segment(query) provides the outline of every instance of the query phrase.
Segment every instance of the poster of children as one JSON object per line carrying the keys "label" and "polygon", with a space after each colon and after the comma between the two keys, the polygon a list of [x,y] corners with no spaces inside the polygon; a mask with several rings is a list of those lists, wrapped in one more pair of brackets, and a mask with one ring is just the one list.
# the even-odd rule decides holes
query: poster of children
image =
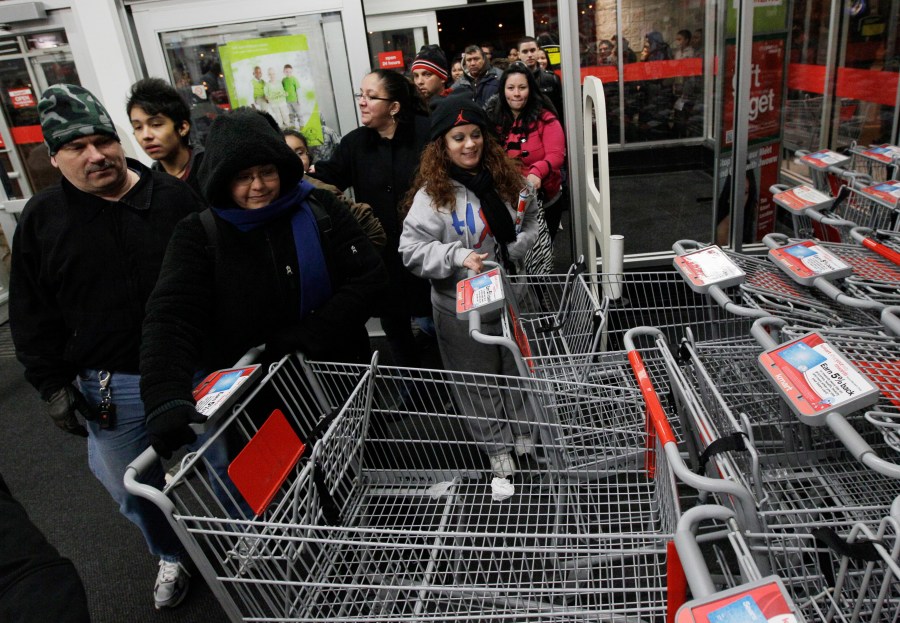
{"label": "poster of children", "polygon": [[292,35],[235,41],[219,47],[219,52],[230,100],[233,107],[250,106],[269,113],[282,129],[292,127],[300,130],[307,138],[311,145],[321,145],[323,139],[321,121],[310,66],[311,58],[306,35]]}

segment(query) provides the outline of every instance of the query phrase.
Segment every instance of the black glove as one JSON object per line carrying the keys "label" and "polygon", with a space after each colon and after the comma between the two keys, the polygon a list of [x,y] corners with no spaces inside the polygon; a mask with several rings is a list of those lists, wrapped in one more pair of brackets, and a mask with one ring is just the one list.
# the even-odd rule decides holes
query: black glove
{"label": "black glove", "polygon": [[152,446],[160,456],[167,459],[171,457],[172,453],[183,446],[192,443],[196,438],[196,434],[190,427],[190,423],[198,423],[206,421],[206,417],[198,413],[193,405],[186,401],[178,401],[168,408],[163,405],[162,410],[158,408],[152,413],[146,424],[147,432]]}
{"label": "black glove", "polygon": [[303,342],[300,336],[300,329],[296,326],[292,326],[275,331],[269,335],[266,343],[265,355],[269,361],[274,361],[279,359],[286,355],[305,350]]}
{"label": "black glove", "polygon": [[96,418],[96,412],[91,407],[80,391],[70,383],[54,392],[47,401],[48,406],[47,411],[57,427],[66,432],[83,437],[88,437],[87,430],[79,421],[75,414],[76,410],[80,412],[85,419],[92,420]]}

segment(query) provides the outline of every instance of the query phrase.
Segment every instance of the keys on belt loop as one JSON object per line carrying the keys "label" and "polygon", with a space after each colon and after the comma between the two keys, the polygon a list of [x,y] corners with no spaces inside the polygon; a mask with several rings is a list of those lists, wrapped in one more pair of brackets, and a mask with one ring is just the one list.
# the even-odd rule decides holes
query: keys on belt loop
{"label": "keys on belt loop", "polygon": [[98,422],[101,429],[112,429],[115,425],[116,406],[111,399],[111,391],[109,387],[111,379],[111,372],[101,369],[98,373],[100,402],[98,409]]}

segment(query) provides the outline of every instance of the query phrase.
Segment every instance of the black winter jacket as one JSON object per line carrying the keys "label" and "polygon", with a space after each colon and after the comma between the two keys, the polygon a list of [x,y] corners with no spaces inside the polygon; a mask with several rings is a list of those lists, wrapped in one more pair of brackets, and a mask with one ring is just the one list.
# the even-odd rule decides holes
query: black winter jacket
{"label": "black winter jacket", "polygon": [[192,382],[197,370],[212,371],[233,365],[248,349],[270,341],[273,336],[289,333],[297,348],[315,360],[360,361],[368,356],[368,340],[365,325],[372,303],[383,293],[387,280],[385,269],[374,248],[349,211],[329,191],[316,189],[311,192],[331,216],[332,231],[323,246],[332,283],[332,298],[299,321],[299,272],[289,213],[250,232],[242,232],[229,223],[215,216],[218,238],[212,250],[199,215],[185,219],[175,230],[162,267],[159,282],[148,303],[141,352],[141,391],[147,413],[170,400],[191,400]]}
{"label": "black winter jacket", "polygon": [[316,163],[314,177],[344,190],[353,186],[355,201],[369,203],[384,228],[388,240],[381,254],[390,275],[390,285],[375,311],[376,315],[401,312],[407,315],[423,316],[431,314],[429,281],[415,277],[404,268],[397,252],[402,225],[398,207],[411,185],[430,131],[430,118],[423,115],[415,115],[413,123],[401,123],[392,140],[382,139],[376,130],[361,126],[344,136],[331,159]]}
{"label": "black winter jacket", "polygon": [[18,359],[23,363],[27,380],[38,389],[44,399],[74,379],[80,369],[91,368],[137,374],[142,321],[147,300],[156,283],[166,246],[177,222],[204,206],[186,184],[164,173],[153,172],[139,162],[128,159],[128,167],[140,173],[140,180],[120,201],[112,202],[78,190],[65,179],[28,200],[14,235],[9,305],[11,328]]}

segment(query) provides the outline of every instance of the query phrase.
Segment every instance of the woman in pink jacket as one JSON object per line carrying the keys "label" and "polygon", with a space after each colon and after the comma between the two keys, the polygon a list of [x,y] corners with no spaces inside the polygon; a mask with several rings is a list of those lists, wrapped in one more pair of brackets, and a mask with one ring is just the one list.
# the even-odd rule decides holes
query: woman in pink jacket
{"label": "woman in pink jacket", "polygon": [[503,73],[500,80],[500,89],[497,100],[487,108],[492,121],[496,124],[501,143],[506,147],[507,156],[521,160],[523,174],[538,192],[551,238],[556,235],[565,203],[562,170],[565,163],[565,139],[564,132],[552,104],[541,92],[531,71],[522,62],[513,62]]}

